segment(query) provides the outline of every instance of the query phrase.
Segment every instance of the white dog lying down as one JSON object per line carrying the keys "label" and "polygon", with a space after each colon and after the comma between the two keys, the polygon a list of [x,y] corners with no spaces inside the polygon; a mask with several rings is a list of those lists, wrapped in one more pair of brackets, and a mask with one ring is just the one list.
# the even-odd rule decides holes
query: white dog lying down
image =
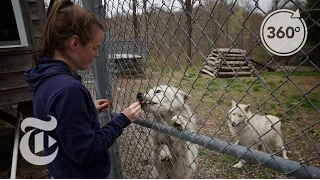
{"label": "white dog lying down", "polygon": [[[262,144],[271,147],[276,148],[279,150],[283,149],[283,157],[288,159],[287,155],[287,151],[284,149],[281,132],[281,123],[277,117],[270,115],[262,116],[258,114],[255,115],[249,110],[250,104],[240,104],[236,105],[236,101],[232,100],[232,107],[229,111],[228,116],[228,120],[227,118],[229,128],[233,136],[236,136],[236,144],[244,146],[250,146],[258,142],[260,136],[261,140],[258,144],[258,150],[261,150]],[[240,160],[237,164],[233,165],[233,167],[241,168],[245,162],[244,160]],[[274,124],[274,128],[270,127]]]}
{"label": "white dog lying down", "polygon": [[[197,164],[196,159],[198,155],[198,145],[170,136],[152,131],[152,133],[154,140],[154,144],[152,153],[153,165],[152,174],[153,178],[162,178],[160,179],[169,178],[190,178],[197,168]],[[190,96],[176,88],[164,85],[157,86],[152,89],[145,95],[138,93],[137,98],[142,103],[142,109],[146,112],[152,113],[156,122],[175,127],[180,130],[187,130],[191,132],[195,132],[196,119],[192,114],[189,107],[185,102]]]}

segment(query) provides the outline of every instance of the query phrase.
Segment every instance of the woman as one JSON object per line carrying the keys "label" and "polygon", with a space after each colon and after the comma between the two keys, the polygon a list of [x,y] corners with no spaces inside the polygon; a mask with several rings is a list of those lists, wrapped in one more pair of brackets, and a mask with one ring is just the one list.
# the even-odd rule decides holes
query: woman
{"label": "woman", "polygon": [[94,15],[89,11],[69,1],[62,0],[57,2],[51,10],[40,39],[40,57],[35,67],[25,73],[29,84],[29,89],[33,94],[33,105],[35,117],[42,120],[49,120],[48,115],[54,116],[58,123],[56,129],[45,134],[55,139],[58,142],[49,148],[47,138],[44,138],[48,148],[45,148],[45,155],[50,155],[59,147],[58,156],[47,166],[53,178],[107,178],[109,174],[111,165],[109,156],[108,149],[121,134],[124,128],[137,119],[141,111],[141,107],[139,102],[135,102],[127,108],[117,117],[102,128],[100,126],[97,112],[101,112],[107,108],[109,103],[106,99],[99,100],[94,103],[89,92],[82,83],[80,76],[77,75],[77,70],[84,70],[89,68],[93,60],[99,56],[98,50],[102,42],[104,35],[104,27]]}

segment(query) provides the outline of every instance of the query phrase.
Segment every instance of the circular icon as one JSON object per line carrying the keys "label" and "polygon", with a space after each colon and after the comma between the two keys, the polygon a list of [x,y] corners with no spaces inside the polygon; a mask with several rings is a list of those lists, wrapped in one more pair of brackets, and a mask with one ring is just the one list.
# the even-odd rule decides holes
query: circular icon
{"label": "circular icon", "polygon": [[304,19],[300,17],[299,9],[295,12],[291,10],[287,9],[281,9],[273,12],[268,15],[264,20],[261,27],[260,32],[260,36],[263,44],[267,49],[267,50],[276,55],[281,56],[289,56],[299,51],[304,45],[306,41],[307,37],[307,27]]}

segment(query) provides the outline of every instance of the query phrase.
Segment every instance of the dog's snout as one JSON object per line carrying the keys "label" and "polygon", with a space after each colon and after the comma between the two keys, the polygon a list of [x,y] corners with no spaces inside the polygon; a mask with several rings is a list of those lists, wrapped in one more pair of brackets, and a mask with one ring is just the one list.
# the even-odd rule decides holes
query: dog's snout
{"label": "dog's snout", "polygon": [[237,123],[233,122],[231,124],[234,128],[236,124]]}
{"label": "dog's snout", "polygon": [[140,103],[144,103],[144,94],[140,92],[138,92],[137,95],[137,99]]}

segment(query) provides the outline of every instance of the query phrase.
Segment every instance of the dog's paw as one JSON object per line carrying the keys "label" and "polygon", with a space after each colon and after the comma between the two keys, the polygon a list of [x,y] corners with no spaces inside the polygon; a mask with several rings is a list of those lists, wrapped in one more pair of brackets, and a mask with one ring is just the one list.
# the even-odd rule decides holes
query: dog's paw
{"label": "dog's paw", "polygon": [[180,117],[176,116],[173,116],[171,120],[174,126],[175,127],[179,130],[181,130],[185,129],[185,126],[182,120],[178,118]]}
{"label": "dog's paw", "polygon": [[161,162],[170,162],[172,159],[172,157],[170,152],[168,146],[164,145],[163,146],[160,151],[158,157]]}
{"label": "dog's paw", "polygon": [[177,123],[173,123],[174,127],[175,127],[179,130],[183,130],[184,129],[182,125]]}
{"label": "dog's paw", "polygon": [[244,164],[241,160],[240,161],[232,166],[232,167],[237,168],[242,168]]}
{"label": "dog's paw", "polygon": [[162,162],[167,163],[171,161],[172,159],[172,157],[170,156],[164,156],[166,157],[161,157],[160,160]]}
{"label": "dog's paw", "polygon": [[167,163],[171,161],[172,160],[172,156],[167,154],[161,153],[160,153],[158,157],[161,162]]}

